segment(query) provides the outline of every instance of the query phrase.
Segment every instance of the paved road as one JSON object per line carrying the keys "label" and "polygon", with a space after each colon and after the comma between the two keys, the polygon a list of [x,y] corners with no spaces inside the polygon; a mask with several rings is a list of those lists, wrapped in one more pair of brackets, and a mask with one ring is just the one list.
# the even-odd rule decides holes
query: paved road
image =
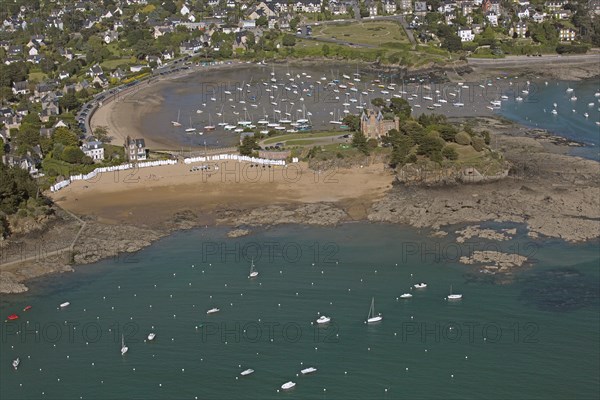
{"label": "paved road", "polygon": [[505,58],[493,59],[467,58],[468,64],[475,66],[488,67],[501,67],[520,66],[524,64],[571,64],[575,63],[579,64],[584,63],[600,63],[600,54],[594,53],[595,54],[575,55],[566,56],[556,55],[545,55],[541,57],[513,56],[506,56]]}

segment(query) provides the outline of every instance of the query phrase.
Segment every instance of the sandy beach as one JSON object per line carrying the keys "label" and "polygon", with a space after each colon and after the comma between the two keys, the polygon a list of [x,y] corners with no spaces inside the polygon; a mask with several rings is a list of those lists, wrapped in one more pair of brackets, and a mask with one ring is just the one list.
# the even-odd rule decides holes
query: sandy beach
{"label": "sandy beach", "polygon": [[[191,165],[179,164],[171,166],[145,168],[131,173],[104,174],[95,182],[79,181],[52,195],[53,200],[60,206],[82,216],[94,216],[101,222],[115,224],[128,224],[151,228],[164,227],[178,212],[190,211],[197,215],[199,225],[215,222],[216,212],[233,208],[249,210],[274,205],[287,206],[321,202],[362,204],[366,207],[390,189],[394,176],[390,170],[386,170],[382,163],[355,169],[340,169],[320,172],[309,170],[306,163],[293,164],[287,167],[262,168],[232,161],[223,161],[212,165],[211,171],[200,171],[190,172]],[[361,217],[360,212],[355,212],[357,220]],[[363,208],[362,218],[366,216]],[[361,210],[358,206],[352,210]]]}

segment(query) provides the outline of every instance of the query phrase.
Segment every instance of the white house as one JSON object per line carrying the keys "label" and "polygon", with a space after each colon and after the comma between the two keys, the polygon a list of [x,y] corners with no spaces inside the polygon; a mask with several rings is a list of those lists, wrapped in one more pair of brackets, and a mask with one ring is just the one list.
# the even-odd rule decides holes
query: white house
{"label": "white house", "polygon": [[525,8],[517,13],[517,17],[521,20],[522,19],[528,19],[530,16],[530,12],[528,8]]}
{"label": "white house", "polygon": [[541,23],[543,22],[545,18],[545,13],[535,12],[532,17],[533,21],[537,23]]}
{"label": "white house", "polygon": [[384,9],[387,14],[395,14],[397,7],[396,3],[391,1],[389,1],[384,4]]}
{"label": "white house", "polygon": [[81,146],[81,150],[83,151],[85,155],[90,157],[95,162],[102,161],[104,158],[104,149],[102,143],[98,141],[92,141],[85,143]]}
{"label": "white house", "polygon": [[491,13],[487,15],[486,16],[486,17],[490,25],[491,25],[494,27],[498,26],[498,16],[495,14]]}
{"label": "white house", "polygon": [[474,40],[474,36],[472,29],[459,29],[458,31],[458,35],[460,38],[462,43],[463,42],[469,42]]}
{"label": "white house", "polygon": [[183,17],[184,16],[190,13],[190,9],[185,4],[181,7],[180,12],[180,13]]}
{"label": "white house", "polygon": [[576,37],[576,31],[572,29],[568,28],[561,28],[559,31],[559,37],[560,41],[574,41]]}

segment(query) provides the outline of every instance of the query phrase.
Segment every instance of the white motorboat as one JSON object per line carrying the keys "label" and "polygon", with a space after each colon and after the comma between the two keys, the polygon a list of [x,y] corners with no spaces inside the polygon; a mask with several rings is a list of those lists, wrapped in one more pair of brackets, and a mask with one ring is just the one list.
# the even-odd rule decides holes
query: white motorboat
{"label": "white motorboat", "polygon": [[519,96],[517,96],[515,100],[518,102],[522,102],[523,100],[523,98]]}
{"label": "white motorboat", "polygon": [[367,320],[367,323],[374,323],[379,322],[383,319],[381,315],[375,315],[374,298],[373,296],[370,309]]}
{"label": "white motorboat", "polygon": [[207,311],[207,314],[212,314],[216,313],[220,311],[220,309],[216,307],[212,308]]}
{"label": "white motorboat", "polygon": [[243,371],[239,374],[242,376],[246,376],[250,375],[255,372],[253,369],[247,369]]}
{"label": "white motorboat", "polygon": [[558,113],[556,109],[554,109],[550,112],[554,115],[557,115]]}
{"label": "white motorboat", "polygon": [[331,318],[323,315],[316,320],[317,324],[325,324],[330,322],[331,320]]}
{"label": "white motorboat", "polygon": [[589,115],[586,111],[586,113],[584,113],[584,117],[587,118],[589,117]]}
{"label": "white motorboat", "polygon": [[423,289],[427,287],[427,284],[422,282],[422,283],[415,284],[414,287],[417,289]]}
{"label": "white motorboat", "polygon": [[20,363],[20,358],[17,357],[16,359],[12,361],[12,365],[15,370],[17,370]]}
{"label": "white motorboat", "polygon": [[572,101],[577,101],[577,97],[575,96],[573,96],[569,99]]}
{"label": "white motorboat", "polygon": [[147,340],[150,341],[154,340],[156,336],[156,334],[154,333],[149,333],[147,337]]}
{"label": "white motorboat", "polygon": [[122,334],[122,341],[121,354],[122,356],[126,354],[128,352],[128,348],[125,344],[124,341],[124,337]]}
{"label": "white motorboat", "polygon": [[258,276],[259,275],[258,271],[255,270],[255,266],[252,259],[251,265],[250,269],[249,278],[254,278]]}
{"label": "white motorboat", "polygon": [[302,369],[301,372],[304,376],[305,375],[316,372],[317,370],[316,368],[312,367],[307,367],[309,368]]}
{"label": "white motorboat", "polygon": [[409,293],[405,293],[399,296],[401,297],[399,298],[404,299],[408,299],[413,297],[413,295]]}
{"label": "white motorboat", "polygon": [[289,381],[280,386],[282,390],[289,390],[295,387],[296,385],[296,383],[291,381]]}
{"label": "white motorboat", "polygon": [[450,285],[450,293],[447,297],[448,300],[458,300],[462,299],[462,294],[453,294],[452,291],[452,285]]}
{"label": "white motorboat", "polygon": [[61,304],[60,303],[60,308],[65,308],[69,306],[70,304],[70,302],[65,302]]}
{"label": "white motorboat", "polygon": [[568,93],[569,93],[573,92],[574,89],[569,87],[566,89],[567,94]]}

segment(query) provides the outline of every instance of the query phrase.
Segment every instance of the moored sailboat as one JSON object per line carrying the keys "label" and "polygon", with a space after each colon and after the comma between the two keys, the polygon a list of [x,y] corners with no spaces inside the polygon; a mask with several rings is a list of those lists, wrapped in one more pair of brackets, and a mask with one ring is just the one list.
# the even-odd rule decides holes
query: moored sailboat
{"label": "moored sailboat", "polygon": [[379,322],[383,319],[381,315],[375,315],[374,298],[373,296],[370,309],[366,323],[374,323]]}

